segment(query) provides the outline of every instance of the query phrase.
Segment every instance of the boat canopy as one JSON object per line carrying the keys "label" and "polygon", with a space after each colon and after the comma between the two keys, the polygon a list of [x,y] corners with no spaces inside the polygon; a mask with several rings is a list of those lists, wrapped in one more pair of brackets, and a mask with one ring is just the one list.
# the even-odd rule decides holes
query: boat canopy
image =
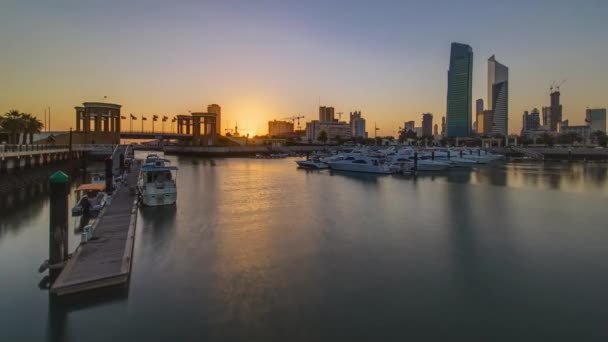
{"label": "boat canopy", "polygon": [[106,185],[105,184],[97,183],[90,183],[86,184],[83,184],[79,186],[76,190],[77,191],[105,191],[106,187]]}

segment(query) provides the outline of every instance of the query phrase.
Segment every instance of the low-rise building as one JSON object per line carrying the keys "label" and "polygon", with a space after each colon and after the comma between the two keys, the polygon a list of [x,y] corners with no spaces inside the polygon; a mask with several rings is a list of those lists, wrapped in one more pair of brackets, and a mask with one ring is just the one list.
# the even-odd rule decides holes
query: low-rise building
{"label": "low-rise building", "polygon": [[349,124],[345,122],[321,122],[317,120],[310,121],[306,125],[306,135],[307,139],[313,142],[317,142],[321,132],[325,132],[328,139],[327,141],[336,140],[336,138],[344,140],[348,140],[352,137],[351,132],[351,128]]}
{"label": "low-rise building", "polygon": [[291,135],[294,131],[294,123],[289,121],[282,121],[274,120],[268,122],[268,134],[270,137],[277,136],[282,136]]}
{"label": "low-rise building", "polygon": [[591,129],[589,125],[569,125],[569,120],[563,120],[557,124],[558,133],[561,134],[577,133],[583,140],[583,142],[589,142],[590,140]]}

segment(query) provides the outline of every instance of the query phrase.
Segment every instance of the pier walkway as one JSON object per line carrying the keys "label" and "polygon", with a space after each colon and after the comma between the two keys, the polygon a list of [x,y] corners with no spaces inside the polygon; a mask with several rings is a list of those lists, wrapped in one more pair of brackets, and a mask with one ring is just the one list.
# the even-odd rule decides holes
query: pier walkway
{"label": "pier walkway", "polygon": [[137,216],[137,195],[129,189],[136,186],[137,179],[141,165],[141,161],[134,161],[131,171],[127,176],[127,185],[122,185],[115,190],[112,196],[110,205],[104,209],[96,223],[92,239],[78,247],[51,288],[51,292],[60,295],[84,291],[102,287],[127,284],[131,268]]}

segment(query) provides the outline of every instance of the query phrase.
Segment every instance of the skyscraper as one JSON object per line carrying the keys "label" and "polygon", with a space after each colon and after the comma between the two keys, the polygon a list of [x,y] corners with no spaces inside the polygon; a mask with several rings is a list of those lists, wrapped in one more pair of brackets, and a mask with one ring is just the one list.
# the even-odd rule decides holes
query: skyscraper
{"label": "skyscraper", "polygon": [[562,106],[560,103],[560,97],[561,93],[558,91],[553,91],[550,95],[550,107],[542,107],[543,124],[547,130],[554,132],[558,131],[558,124],[562,122]]}
{"label": "skyscraper", "polygon": [[538,131],[540,128],[540,114],[538,109],[534,108],[531,113],[525,110],[522,116],[522,128],[521,135],[525,135],[530,132]]}
{"label": "skyscraper", "polygon": [[482,98],[476,100],[476,114],[482,113],[484,109],[484,103]]}
{"label": "skyscraper", "polygon": [[488,60],[487,108],[493,112],[493,126],[492,133],[504,136],[508,136],[508,68],[496,60],[493,54]]}
{"label": "skyscraper", "polygon": [[599,131],[606,132],[606,108],[601,108],[599,109],[586,109],[586,117],[585,121],[590,127],[591,132]]}
{"label": "skyscraper", "polygon": [[422,114],[422,135],[428,137],[432,136],[433,134],[432,129],[433,131],[433,123],[432,125],[433,115],[430,113],[426,113]]}
{"label": "skyscraper", "polygon": [[216,114],[216,132],[219,136],[220,135],[222,134],[221,125],[221,107],[217,104],[209,104],[207,108],[207,112]]}
{"label": "skyscraper", "polygon": [[319,121],[322,122],[333,122],[334,120],[334,107],[319,106]]}
{"label": "skyscraper", "polygon": [[457,43],[451,43],[450,63],[448,73],[447,110],[447,136],[452,137],[465,137],[469,135],[471,129],[472,121],[471,109],[472,103],[472,79],[473,57],[472,49],[469,45]]}
{"label": "skyscraper", "polygon": [[413,121],[407,121],[406,123],[405,121],[404,128],[406,132],[410,132],[409,131],[415,132],[415,122]]}
{"label": "skyscraper", "polygon": [[361,111],[353,111],[355,112],[350,112],[349,119],[349,124],[351,129],[351,133],[352,137],[357,137],[366,138],[366,127],[365,123],[366,123],[365,119],[361,117]]}

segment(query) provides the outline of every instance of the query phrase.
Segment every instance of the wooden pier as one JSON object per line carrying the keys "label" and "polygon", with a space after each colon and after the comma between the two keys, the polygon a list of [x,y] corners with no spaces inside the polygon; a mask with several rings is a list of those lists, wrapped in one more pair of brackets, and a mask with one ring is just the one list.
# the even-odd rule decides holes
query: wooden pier
{"label": "wooden pier", "polygon": [[131,267],[137,216],[137,194],[129,190],[136,186],[137,179],[141,165],[141,161],[134,161],[130,172],[127,177],[127,185],[122,185],[115,190],[111,198],[111,204],[104,209],[95,224],[93,238],[86,243],[79,246],[67,262],[65,267],[51,287],[51,292],[60,295],[85,291],[97,288],[128,284]]}

